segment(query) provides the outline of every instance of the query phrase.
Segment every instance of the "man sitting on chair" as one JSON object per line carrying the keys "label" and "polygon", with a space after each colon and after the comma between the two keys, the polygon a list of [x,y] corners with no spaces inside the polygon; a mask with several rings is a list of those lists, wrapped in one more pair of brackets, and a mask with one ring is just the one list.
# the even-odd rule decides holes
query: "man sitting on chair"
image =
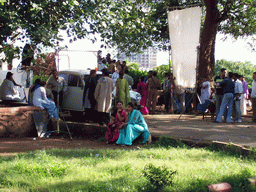
{"label": "man sitting on chair", "polygon": [[16,83],[13,78],[13,73],[9,72],[7,72],[6,79],[5,78],[1,86],[0,93],[1,94],[0,96],[1,100],[6,101],[12,101],[21,102],[25,101],[25,99],[20,97],[19,93],[15,87],[16,86],[20,86],[21,88],[21,85],[16,84]]}

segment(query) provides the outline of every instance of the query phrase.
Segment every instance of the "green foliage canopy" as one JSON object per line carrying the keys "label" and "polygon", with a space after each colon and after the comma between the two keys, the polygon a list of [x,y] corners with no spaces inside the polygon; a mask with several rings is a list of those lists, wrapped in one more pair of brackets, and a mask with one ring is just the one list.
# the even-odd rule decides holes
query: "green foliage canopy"
{"label": "green foliage canopy", "polygon": [[[184,7],[195,4],[201,4],[203,7],[205,17],[206,11],[205,7],[210,0],[169,0],[153,1],[151,0],[147,1],[141,0],[131,1],[121,0],[117,1],[109,0],[103,0],[102,4],[108,4],[108,10],[105,10],[96,15],[99,20],[100,25],[94,25],[96,31],[101,34],[102,41],[109,46],[116,46],[121,50],[129,55],[129,52],[138,52],[142,49],[146,49],[150,46],[158,46],[159,48],[168,49],[169,40],[167,14],[167,9],[177,6]],[[256,33],[256,0],[222,0],[218,1],[214,0],[214,4],[216,1],[216,20],[213,21],[218,24],[217,27],[219,32],[233,36],[234,38],[251,36]],[[210,8],[215,10],[215,7]]]}
{"label": "green foliage canopy", "polygon": [[238,73],[240,75],[244,75],[248,83],[248,87],[251,87],[253,79],[253,75],[252,75],[256,70],[256,66],[249,62],[245,62],[233,61],[227,61],[223,59],[221,60],[217,60],[215,64],[215,74],[217,75],[221,74],[220,73],[221,68],[226,68],[228,72]]}

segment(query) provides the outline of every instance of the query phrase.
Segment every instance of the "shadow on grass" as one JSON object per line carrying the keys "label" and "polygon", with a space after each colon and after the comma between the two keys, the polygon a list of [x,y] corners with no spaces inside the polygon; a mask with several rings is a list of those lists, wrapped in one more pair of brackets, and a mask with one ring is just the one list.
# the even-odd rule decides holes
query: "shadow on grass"
{"label": "shadow on grass", "polygon": [[[206,179],[198,179],[195,181],[191,183],[185,188],[182,189],[182,191],[199,192],[208,192],[209,190],[206,186],[208,185],[225,182],[230,184],[233,192],[255,192],[256,188],[250,184],[249,180],[248,179],[252,176],[249,172],[249,171],[245,169],[240,173],[235,175],[230,176],[230,175],[217,178],[219,179],[214,183]],[[172,187],[170,191],[177,191],[177,189],[172,189]]]}
{"label": "shadow on grass", "polygon": [[251,160],[256,160],[256,148],[251,148],[250,150],[246,150],[246,151],[239,147],[235,146],[231,144],[225,145],[220,146],[218,143],[212,143],[207,147],[205,149],[210,151],[217,152],[223,155],[226,155],[238,158],[245,158]]}
{"label": "shadow on grass", "polygon": [[186,187],[181,186],[177,186],[177,183],[172,186],[168,186],[159,189],[154,187],[148,183],[144,186],[140,185],[138,186],[138,190],[142,192],[160,192],[158,191],[165,192],[165,191],[172,192],[182,191],[191,192],[209,192],[209,190],[206,186],[208,185],[226,182],[230,184],[233,192],[254,192],[256,191],[256,187],[251,185],[249,180],[248,180],[252,175],[245,169],[239,174],[220,177],[218,179],[215,183],[206,179],[195,179],[197,180],[190,183],[188,183]]}
{"label": "shadow on grass", "polygon": [[[133,189],[130,188],[136,188],[136,182],[130,183],[126,176],[122,176],[104,181],[96,180],[89,180],[91,179],[84,180],[64,181],[60,182],[56,184],[47,184],[43,186],[36,187],[32,187],[28,190],[31,191],[37,191],[41,192],[60,191],[66,192],[73,191],[93,192],[106,191],[117,191],[115,192],[122,191],[137,191]],[[130,185],[135,185],[133,186]]]}
{"label": "shadow on grass", "polygon": [[[240,148],[231,144],[227,145],[221,145],[217,143],[211,143],[211,144],[205,147],[202,147],[206,150],[217,153],[221,156],[229,156],[239,158],[245,158],[249,160],[255,160],[256,158],[256,148],[251,148],[253,149],[244,151]],[[157,148],[161,147],[166,148],[179,148],[186,149],[195,148],[195,146],[191,146],[187,145],[180,140],[175,139],[168,137],[160,137],[157,141],[156,139],[152,145],[145,146],[145,148]]]}

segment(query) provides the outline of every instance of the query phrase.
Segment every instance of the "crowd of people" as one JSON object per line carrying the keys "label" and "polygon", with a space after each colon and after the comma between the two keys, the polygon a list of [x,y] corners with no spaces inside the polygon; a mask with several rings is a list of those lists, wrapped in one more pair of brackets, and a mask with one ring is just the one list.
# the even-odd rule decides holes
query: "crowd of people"
{"label": "crowd of people", "polygon": [[[228,123],[235,122],[242,123],[242,115],[246,115],[247,111],[247,103],[249,96],[248,84],[243,76],[236,73],[228,72],[225,68],[221,69],[220,74],[214,78],[213,86],[211,86],[210,80],[203,76],[198,82],[197,88],[194,92],[184,88],[175,84],[175,78],[172,73],[166,73],[163,83],[158,79],[156,71],[149,71],[147,77],[141,76],[136,90],[141,96],[140,105],[138,106],[131,102],[130,90],[134,83],[133,79],[129,74],[129,70],[125,61],[121,62],[119,61],[102,59],[98,69],[102,71],[102,75],[99,79],[96,74],[96,70],[91,70],[89,76],[84,79],[85,82],[83,98],[83,105],[87,114],[97,117],[95,121],[102,125],[106,124],[108,128],[106,135],[107,142],[127,145],[131,145],[133,140],[142,134],[145,143],[150,139],[150,135],[147,124],[141,114],[155,114],[157,102],[159,95],[159,89],[163,93],[165,110],[168,113],[183,113],[190,112],[194,109],[200,109],[206,112],[210,103],[214,103],[216,107],[216,117],[214,122],[221,123],[224,115],[224,120]],[[29,94],[28,103],[46,110],[52,118],[58,119],[58,109],[62,109],[63,97],[67,90],[67,83],[64,78],[59,76],[57,71],[54,70],[46,83],[37,79],[34,84],[29,90]],[[19,85],[15,83],[12,72],[8,72],[4,81],[1,86],[1,100],[23,101],[25,98],[20,98],[14,88]],[[253,114],[252,121],[256,123],[256,71],[253,75],[252,91],[251,96]],[[115,99],[111,98],[115,89]],[[195,91],[199,97],[194,97]],[[196,98],[197,102],[192,101]]]}
{"label": "crowd of people", "polygon": [[204,110],[207,110],[207,107],[211,102],[215,104],[216,108],[216,117],[214,122],[219,123],[223,122],[223,118],[228,123],[234,122],[241,123],[242,121],[242,115],[247,115],[247,103],[251,100],[249,100],[249,93],[248,84],[246,81],[245,77],[237,73],[227,72],[226,68],[222,68],[219,75],[214,78],[214,83],[212,88],[210,85],[210,81],[206,78],[202,78],[202,81],[200,83],[201,92],[200,93],[200,105],[206,104]]}

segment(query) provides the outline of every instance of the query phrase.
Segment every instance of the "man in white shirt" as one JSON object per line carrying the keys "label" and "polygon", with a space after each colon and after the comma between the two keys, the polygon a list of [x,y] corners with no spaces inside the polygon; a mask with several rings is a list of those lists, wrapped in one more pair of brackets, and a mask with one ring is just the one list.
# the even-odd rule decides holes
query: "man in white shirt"
{"label": "man in white shirt", "polygon": [[98,71],[102,71],[102,70],[107,68],[106,64],[106,60],[103,60],[102,63],[100,63],[98,67]]}
{"label": "man in white shirt", "polygon": [[[59,105],[61,107],[62,105],[64,93],[67,91],[67,83],[63,77],[59,77],[58,72],[55,70],[54,70],[48,80],[47,79],[46,88],[47,88],[51,90],[54,97],[54,101],[57,106]],[[59,97],[59,104],[58,101],[58,95]]]}
{"label": "man in white shirt", "polygon": [[256,72],[254,72],[253,75],[252,90],[251,94],[252,104],[253,115],[251,121],[252,122],[256,122]]}
{"label": "man in white shirt", "polygon": [[24,98],[21,98],[19,94],[19,93],[15,87],[16,86],[21,86],[17,84],[16,84],[13,78],[13,73],[9,72],[7,72],[6,79],[4,79],[3,83],[2,83],[0,91],[1,95],[0,94],[1,100],[6,101],[15,101],[20,102],[24,101]]}
{"label": "man in white shirt", "polygon": [[241,99],[241,95],[243,92],[243,88],[242,83],[239,79],[240,76],[236,73],[234,73],[233,77],[234,83],[235,81],[234,98],[233,106],[232,117],[233,117],[232,121],[235,122],[241,123],[242,121],[241,114],[240,103]]}
{"label": "man in white shirt", "polygon": [[120,63],[118,63],[117,68],[117,70],[113,73],[111,77],[115,84],[116,84],[116,82],[119,77],[119,72],[121,71],[122,67]]}

